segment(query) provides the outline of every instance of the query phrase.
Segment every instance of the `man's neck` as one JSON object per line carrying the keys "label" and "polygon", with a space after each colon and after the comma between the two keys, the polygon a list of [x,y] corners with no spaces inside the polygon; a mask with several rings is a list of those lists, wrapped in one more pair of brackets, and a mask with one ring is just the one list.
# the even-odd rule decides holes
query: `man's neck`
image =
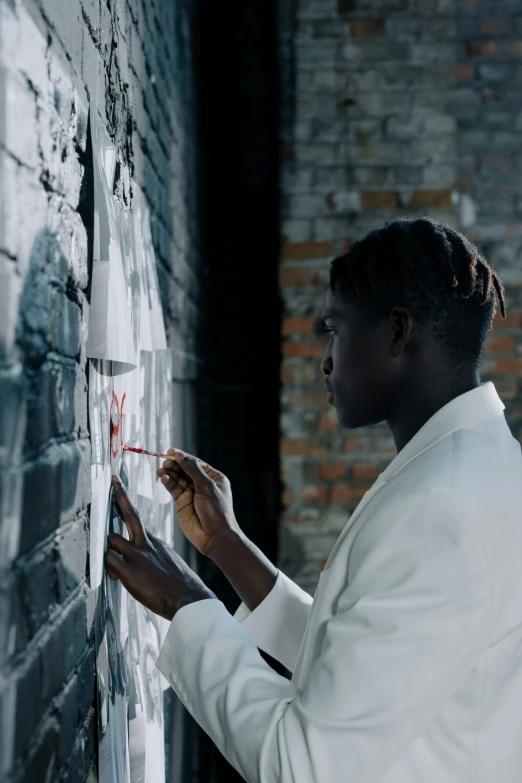
{"label": "man's neck", "polygon": [[478,373],[474,373],[466,379],[460,379],[456,382],[454,377],[451,382],[445,383],[440,378],[436,381],[422,385],[415,384],[410,390],[401,396],[400,403],[397,409],[387,421],[390,426],[398,454],[429,419],[439,410],[455,398],[479,386],[481,382]]}

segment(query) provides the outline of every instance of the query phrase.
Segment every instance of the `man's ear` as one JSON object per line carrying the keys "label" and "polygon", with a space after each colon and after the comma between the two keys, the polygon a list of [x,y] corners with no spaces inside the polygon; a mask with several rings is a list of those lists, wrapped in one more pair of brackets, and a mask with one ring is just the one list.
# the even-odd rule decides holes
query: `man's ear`
{"label": "man's ear", "polygon": [[414,322],[412,314],[409,308],[398,306],[391,309],[389,320],[392,332],[392,355],[395,359],[412,340],[414,335]]}

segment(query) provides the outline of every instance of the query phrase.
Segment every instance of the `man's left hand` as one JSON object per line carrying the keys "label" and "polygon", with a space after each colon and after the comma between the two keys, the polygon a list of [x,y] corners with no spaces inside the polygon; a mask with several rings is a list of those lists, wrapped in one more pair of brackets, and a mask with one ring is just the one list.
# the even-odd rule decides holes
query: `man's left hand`
{"label": "man's left hand", "polygon": [[113,501],[124,521],[129,535],[129,540],[115,533],[108,536],[108,548],[104,558],[105,565],[111,578],[118,579],[133,597],[155,613],[170,621],[180,608],[194,601],[217,597],[201,580],[182,558],[162,541],[145,529],[138,512],[130,500],[125,487],[117,476],[112,476]]}

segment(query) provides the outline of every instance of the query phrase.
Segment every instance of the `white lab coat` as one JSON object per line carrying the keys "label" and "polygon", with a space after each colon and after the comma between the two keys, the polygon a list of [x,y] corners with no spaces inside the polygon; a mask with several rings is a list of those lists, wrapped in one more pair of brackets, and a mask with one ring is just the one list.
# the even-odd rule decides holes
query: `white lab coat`
{"label": "white lab coat", "polygon": [[[490,381],[448,402],[416,434],[372,485],[342,531],[322,572],[314,600],[281,572],[266,599],[251,614],[242,603],[233,617],[217,599],[206,599],[181,608],[172,621],[157,664],[191,714],[248,783],[520,783],[522,779],[522,459],[520,443],[512,437],[503,412],[504,406]],[[293,671],[292,681],[278,675],[260,656],[258,646]]]}

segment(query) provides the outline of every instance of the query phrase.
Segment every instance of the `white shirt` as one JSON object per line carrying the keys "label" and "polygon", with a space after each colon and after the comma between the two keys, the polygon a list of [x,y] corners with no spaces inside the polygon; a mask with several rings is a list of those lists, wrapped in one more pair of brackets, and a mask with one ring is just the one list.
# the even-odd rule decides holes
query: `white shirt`
{"label": "white shirt", "polygon": [[[185,606],[174,616],[156,664],[187,708],[229,761],[249,783],[519,783],[522,779],[522,459],[520,443],[513,438],[503,412],[504,406],[490,381],[448,402],[417,432],[366,493],[341,533],[323,570],[313,599],[281,572],[266,599],[251,614],[242,603],[233,617],[218,599],[208,599]],[[291,681],[277,674],[260,656],[257,646],[272,655],[294,673]]]}

